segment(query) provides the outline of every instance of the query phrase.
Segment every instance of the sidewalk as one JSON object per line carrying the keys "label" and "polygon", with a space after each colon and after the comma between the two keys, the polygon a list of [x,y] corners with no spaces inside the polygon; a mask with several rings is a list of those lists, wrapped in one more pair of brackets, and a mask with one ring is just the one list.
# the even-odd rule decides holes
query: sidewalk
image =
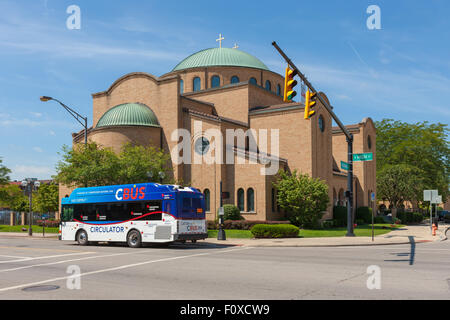
{"label": "sidewalk", "polygon": [[[29,238],[28,232],[0,232],[0,236],[1,238],[8,237],[27,237]],[[42,232],[33,232],[32,238],[55,238],[59,237],[57,233],[45,233],[45,237],[43,237],[43,236]]]}
{"label": "sidewalk", "polygon": [[[209,238],[199,243],[206,243],[226,245],[233,245],[255,247],[327,247],[352,246],[388,245],[438,241],[445,239],[444,232],[449,225],[440,224],[435,236],[431,235],[430,225],[419,225],[407,226],[380,236],[375,236],[373,242],[371,237],[333,237],[311,238],[296,238],[274,239],[243,239],[227,238],[227,240],[218,240],[214,238]],[[450,234],[449,230],[448,235]]]}

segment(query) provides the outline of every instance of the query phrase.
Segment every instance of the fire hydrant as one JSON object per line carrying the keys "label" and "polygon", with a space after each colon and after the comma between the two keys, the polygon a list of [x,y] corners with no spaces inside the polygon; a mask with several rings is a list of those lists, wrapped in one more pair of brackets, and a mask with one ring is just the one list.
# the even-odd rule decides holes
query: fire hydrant
{"label": "fire hydrant", "polygon": [[435,236],[436,236],[436,233],[437,227],[433,222],[432,227],[432,235]]}

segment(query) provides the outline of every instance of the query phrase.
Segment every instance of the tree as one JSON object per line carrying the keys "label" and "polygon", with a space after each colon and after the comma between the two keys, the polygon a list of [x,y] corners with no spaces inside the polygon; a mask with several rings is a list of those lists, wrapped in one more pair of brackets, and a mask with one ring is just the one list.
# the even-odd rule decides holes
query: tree
{"label": "tree", "polygon": [[419,198],[423,188],[424,174],[422,170],[416,167],[403,164],[399,164],[397,165],[387,165],[377,173],[377,190],[379,199],[386,200],[392,204],[394,208],[398,208],[406,201],[413,201]]}
{"label": "tree", "polygon": [[5,186],[0,189],[1,196],[0,199],[0,206],[8,208],[13,211],[18,212],[23,212],[29,210],[29,205],[28,198],[24,195],[22,190],[16,185],[11,184]]}
{"label": "tree", "polygon": [[116,154],[111,148],[103,148],[95,142],[89,142],[87,146],[81,145],[77,145],[71,150],[66,146],[63,147],[63,160],[57,164],[57,173],[55,180],[59,183],[69,186],[84,186],[89,187],[93,186],[123,184],[140,183],[152,181],[156,182],[160,182],[159,173],[163,172],[165,177],[162,181],[170,181],[167,166],[170,156],[162,151],[152,147],[147,147],[128,144],[124,145],[120,153]]}
{"label": "tree", "polygon": [[[450,180],[450,145],[448,139],[449,130],[446,123],[429,124],[427,121],[410,124],[390,119],[385,119],[375,123],[377,130],[377,140],[376,144],[377,154],[377,178],[384,168],[388,166],[403,164],[420,169],[423,176],[423,183],[422,187],[425,189],[437,189],[442,196],[442,199],[447,199]],[[419,193],[416,200],[421,201],[424,193]]]}
{"label": "tree", "polygon": [[0,157],[0,185],[4,185],[4,184],[8,183],[9,179],[10,179],[8,175],[11,171],[10,169],[3,165],[2,164],[2,160]]}
{"label": "tree", "polygon": [[325,182],[319,179],[310,177],[306,174],[302,174],[295,171],[291,174],[280,170],[277,181],[273,184],[277,191],[277,202],[280,207],[287,212],[288,218],[292,224],[305,227],[316,227],[323,213],[327,208],[329,202],[328,187]]}
{"label": "tree", "polygon": [[43,213],[54,212],[58,211],[59,207],[58,185],[54,184],[41,184],[38,190],[33,196],[33,211],[39,212]]}

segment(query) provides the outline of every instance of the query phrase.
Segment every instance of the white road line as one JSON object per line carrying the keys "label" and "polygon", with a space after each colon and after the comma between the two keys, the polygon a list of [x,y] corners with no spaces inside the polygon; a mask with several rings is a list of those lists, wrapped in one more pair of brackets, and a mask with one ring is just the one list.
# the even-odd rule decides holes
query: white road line
{"label": "white road line", "polygon": [[[147,261],[110,268],[93,271],[79,274],[79,277],[95,274],[119,270],[148,264],[174,260],[187,258],[214,254],[221,253],[237,251],[250,249],[252,247],[240,247],[242,248],[228,250],[217,252],[210,252],[181,256],[160,259]],[[52,282],[69,279],[69,278],[73,278],[73,274],[68,276],[60,277],[36,282],[23,284],[4,288],[0,288],[0,292],[3,292],[30,286],[34,286],[46,283]]]}
{"label": "white road line", "polygon": [[53,265],[65,263],[69,262],[78,261],[84,260],[101,258],[117,256],[124,255],[136,254],[136,252],[130,252],[122,253],[124,252],[120,253],[106,255],[92,256],[88,257],[73,259],[65,260],[54,262],[38,264],[19,267],[15,268],[7,269],[0,270],[0,273],[19,270],[31,268],[35,267]]}
{"label": "white road line", "polygon": [[31,257],[18,256],[4,255],[0,255],[0,257],[4,257],[15,258],[27,259]]}
{"label": "white road line", "polygon": [[32,257],[28,257],[21,259],[12,260],[4,261],[0,261],[0,264],[4,263],[8,263],[19,262],[35,260],[53,258],[62,257],[76,255],[92,254],[97,252],[81,252],[77,253],[67,254],[58,255],[46,256]]}

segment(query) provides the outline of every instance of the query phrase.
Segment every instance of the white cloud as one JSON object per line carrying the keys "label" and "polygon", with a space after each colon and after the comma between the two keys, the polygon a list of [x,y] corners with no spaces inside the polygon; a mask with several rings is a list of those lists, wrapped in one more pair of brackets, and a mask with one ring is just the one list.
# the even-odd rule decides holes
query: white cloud
{"label": "white cloud", "polygon": [[31,149],[37,152],[42,153],[43,153],[43,149],[39,147],[36,146]]}

